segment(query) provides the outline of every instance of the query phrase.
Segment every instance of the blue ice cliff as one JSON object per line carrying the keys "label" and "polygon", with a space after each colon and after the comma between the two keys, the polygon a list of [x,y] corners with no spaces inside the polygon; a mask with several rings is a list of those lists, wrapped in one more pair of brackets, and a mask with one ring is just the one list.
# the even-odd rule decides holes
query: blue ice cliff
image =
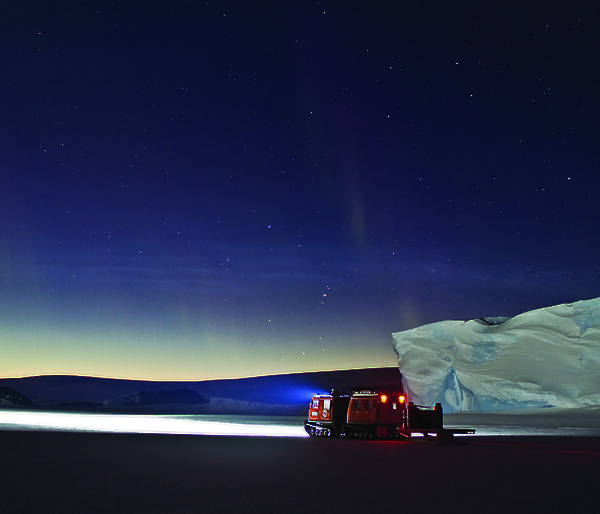
{"label": "blue ice cliff", "polygon": [[512,318],[483,318],[466,321],[443,321],[393,334],[393,343],[406,390],[416,403],[428,405],[441,402],[446,412],[475,411],[491,411],[538,407],[576,408],[600,405],[600,298],[528,311]]}

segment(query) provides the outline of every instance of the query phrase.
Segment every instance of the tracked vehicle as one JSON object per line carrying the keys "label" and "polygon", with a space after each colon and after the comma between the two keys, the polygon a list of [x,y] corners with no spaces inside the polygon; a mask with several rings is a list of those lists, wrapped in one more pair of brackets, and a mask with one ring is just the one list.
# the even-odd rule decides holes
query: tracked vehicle
{"label": "tracked vehicle", "polygon": [[446,429],[443,425],[443,413],[441,404],[437,403],[432,407],[419,406],[407,401],[406,395],[400,390],[376,388],[358,388],[345,395],[334,389],[330,394],[319,394],[312,397],[307,418],[304,423],[305,431],[312,437],[340,437],[370,439],[409,439],[416,435],[426,439],[441,441],[451,440],[455,434],[475,433],[473,429]]}

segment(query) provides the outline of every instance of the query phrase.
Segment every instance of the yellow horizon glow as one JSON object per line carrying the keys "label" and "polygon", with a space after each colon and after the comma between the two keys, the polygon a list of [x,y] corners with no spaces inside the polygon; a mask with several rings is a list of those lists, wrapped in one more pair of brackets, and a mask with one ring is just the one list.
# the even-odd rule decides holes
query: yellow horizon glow
{"label": "yellow horizon glow", "polygon": [[155,339],[147,343],[139,343],[140,335],[128,333],[86,334],[79,332],[60,332],[53,330],[14,330],[9,332],[5,329],[0,332],[2,355],[0,363],[0,378],[20,378],[32,376],[67,375],[117,379],[172,382],[236,379],[270,375],[397,366],[397,360],[391,346],[360,348],[350,344],[347,351],[324,351],[318,346],[300,342],[275,345],[247,342],[240,339],[223,341],[216,335],[170,339]]}

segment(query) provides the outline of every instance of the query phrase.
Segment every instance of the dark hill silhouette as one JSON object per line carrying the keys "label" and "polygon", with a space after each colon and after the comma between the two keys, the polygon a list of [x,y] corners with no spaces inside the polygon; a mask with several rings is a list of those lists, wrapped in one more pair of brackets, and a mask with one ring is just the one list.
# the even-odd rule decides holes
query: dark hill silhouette
{"label": "dark hill silhouette", "polygon": [[0,406],[2,407],[19,406],[24,407],[33,406],[33,402],[15,390],[8,387],[0,386]]}
{"label": "dark hill silhouette", "polygon": [[[39,376],[10,379],[0,379],[0,384],[20,390],[34,401],[40,408],[86,410],[117,409],[121,411],[128,408],[140,413],[141,407],[164,406],[165,412],[173,412],[173,406],[183,413],[188,409],[190,413],[212,412],[210,399],[229,399],[228,412],[236,414],[236,409],[247,414],[254,404],[266,406],[285,406],[281,413],[303,414],[312,394],[330,391],[335,388],[345,393],[354,387],[376,386],[402,388],[401,375],[397,367],[388,367],[273,375],[235,379],[177,382],[165,382],[117,379],[79,376]],[[278,412],[269,407],[269,412]]]}

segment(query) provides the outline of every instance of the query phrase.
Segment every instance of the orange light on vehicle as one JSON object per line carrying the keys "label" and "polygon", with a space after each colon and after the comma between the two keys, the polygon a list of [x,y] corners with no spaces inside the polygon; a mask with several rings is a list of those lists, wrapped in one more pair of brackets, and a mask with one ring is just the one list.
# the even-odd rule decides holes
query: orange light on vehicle
{"label": "orange light on vehicle", "polygon": [[380,396],[380,400],[382,403],[386,403],[388,399],[387,395],[383,394]]}
{"label": "orange light on vehicle", "polygon": [[403,395],[399,395],[399,398],[398,399],[400,404],[404,404],[406,400],[406,397]]}

